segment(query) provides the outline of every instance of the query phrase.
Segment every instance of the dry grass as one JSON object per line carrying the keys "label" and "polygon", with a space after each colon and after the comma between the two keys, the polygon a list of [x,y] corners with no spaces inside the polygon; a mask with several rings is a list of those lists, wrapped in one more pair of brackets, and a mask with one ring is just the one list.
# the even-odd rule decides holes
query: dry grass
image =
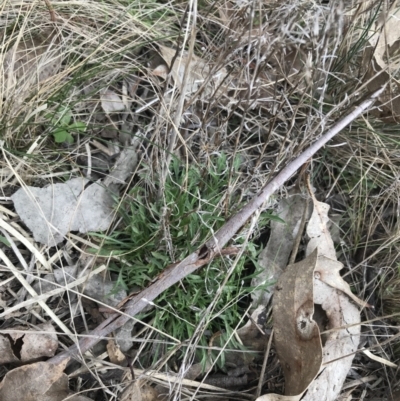
{"label": "dry grass", "polygon": [[[251,2],[236,6],[228,2],[147,2],[109,1],[51,2],[56,20],[52,22],[45,2],[3,2],[0,9],[1,46],[0,101],[0,125],[2,144],[0,163],[1,209],[5,223],[13,226],[28,243],[33,244],[31,236],[16,218],[9,197],[18,187],[28,185],[43,186],[84,174],[89,151],[103,161],[107,152],[112,156],[134,136],[140,138],[140,163],[130,182],[123,188],[127,200],[129,191],[138,186],[145,188],[148,199],[162,197],[170,172],[170,161],[177,158],[185,171],[191,166],[211,169],[218,155],[227,154],[228,179],[216,213],[225,219],[232,211],[227,208],[231,194],[238,202],[245,202],[284,166],[324,132],[347,107],[366,92],[368,33],[386,3],[372,2],[357,6],[356,1],[348,2],[343,10],[337,5],[293,0],[286,4],[270,1]],[[383,316],[398,311],[398,215],[400,152],[396,125],[371,113],[354,123],[311,161],[310,168],[318,199],[330,201],[334,213],[341,213],[341,258],[346,267],[346,276],[359,296],[375,304],[376,310],[364,312],[366,320],[378,316],[383,319],[366,327],[364,346],[375,346],[399,329]],[[88,258],[88,248],[100,248],[103,242],[92,237],[72,234],[57,250],[32,244],[45,260],[40,264],[24,241],[14,238],[15,246],[22,249],[20,258],[7,249],[8,264],[3,260],[0,271],[1,289],[7,307],[14,305],[31,283],[44,275],[46,263],[62,267]],[[224,277],[218,276],[219,289],[202,321],[187,340],[191,345],[181,358],[173,358],[183,339],[166,338],[170,333],[157,333],[149,322],[137,335],[137,360],[147,344],[161,342],[167,352],[154,365],[150,357],[144,369],[164,371],[174,365],[182,379],[172,385],[161,373],[153,379],[167,386],[176,398],[198,394],[183,377],[184,368],[193,362],[208,323],[224,311],[214,310],[225,284]],[[204,82],[193,87],[189,70],[179,86],[173,75],[164,80],[153,72],[163,62],[158,53],[159,45],[179,50],[173,58],[172,72],[187,60],[200,57],[207,68],[201,72]],[[352,380],[373,373],[378,377],[374,388],[360,387],[360,397],[366,388],[369,396],[381,397],[385,389],[397,385],[395,372],[360,356],[356,360]],[[66,109],[72,114],[69,124],[84,123],[85,132],[70,129],[75,143],[54,143],[54,134]],[[71,320],[80,316],[79,305],[53,302],[55,319],[75,330]],[[128,107],[123,112],[107,114],[100,105],[104,90],[111,90],[120,96]],[[165,240],[157,250],[172,256],[175,239],[169,237],[168,214],[164,215]],[[239,235],[242,241],[254,240],[263,229],[256,220]],[[6,328],[18,319],[33,321],[43,319],[41,309],[34,310],[34,314],[22,313],[4,322]],[[397,363],[396,340],[379,349],[383,357]],[[107,370],[107,362],[88,358],[86,369],[99,372]],[[118,389],[103,385],[101,399],[111,400]],[[228,276],[234,272],[238,259],[224,261]],[[28,285],[10,279],[21,269]],[[89,261],[93,265],[121,260],[111,257]],[[117,215],[108,235],[121,228],[121,221]],[[240,160],[238,175],[234,171],[234,161]],[[389,295],[382,287],[394,288]],[[24,272],[22,259],[29,268]],[[267,208],[274,209],[272,199]],[[220,73],[223,81],[214,79]]]}

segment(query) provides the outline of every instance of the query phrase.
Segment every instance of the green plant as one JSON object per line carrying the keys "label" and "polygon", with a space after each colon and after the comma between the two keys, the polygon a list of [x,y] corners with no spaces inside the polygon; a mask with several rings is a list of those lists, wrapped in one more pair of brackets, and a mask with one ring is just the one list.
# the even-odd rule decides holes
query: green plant
{"label": "green plant", "polygon": [[86,129],[86,124],[82,122],[73,122],[73,115],[71,109],[66,107],[62,107],[58,112],[53,115],[47,114],[46,117],[51,125],[52,129],[51,133],[53,136],[56,143],[61,143],[65,142],[69,144],[74,143],[74,139],[72,135],[75,132],[84,132]]}
{"label": "green plant", "polygon": [[0,235],[0,243],[4,244],[5,246],[9,247],[11,246],[9,242],[6,237],[3,237],[5,236]]}
{"label": "green plant", "polygon": [[[145,186],[140,184],[132,189],[119,208],[124,223],[105,240],[100,255],[122,255],[126,263],[109,265],[112,272],[118,273],[118,282],[127,289],[134,286],[145,287],[169,264],[182,259],[196,249],[222,225],[228,216],[222,211],[227,210],[232,213],[238,206],[239,193],[227,191],[230,180],[234,181],[238,174],[239,160],[233,163],[233,173],[229,169],[226,155],[222,153],[218,157],[214,157],[210,166],[184,168],[177,159],[173,161],[171,174],[166,181],[163,199],[158,199],[156,195],[157,191],[146,191]],[[199,323],[207,320],[205,329],[210,334],[217,332],[228,333],[238,324],[246,306],[243,300],[251,291],[250,281],[253,275],[245,271],[251,260],[255,266],[258,252],[257,246],[251,242],[247,244],[246,256],[240,259],[225,286],[221,287],[230,263],[222,258],[213,261],[210,265],[187,277],[179,284],[167,290],[157,299],[155,308],[141,318],[153,319],[152,326],[159,331],[167,334],[182,342],[193,336]],[[207,316],[209,305],[214,301],[213,316]],[[201,336],[199,344],[207,347],[207,336]],[[204,359],[207,351],[203,347],[198,358]],[[244,240],[238,237],[235,244],[240,245]],[[161,349],[157,349],[154,354],[160,356]],[[215,296],[219,291],[221,295],[215,300]],[[232,339],[230,345],[237,348]]]}

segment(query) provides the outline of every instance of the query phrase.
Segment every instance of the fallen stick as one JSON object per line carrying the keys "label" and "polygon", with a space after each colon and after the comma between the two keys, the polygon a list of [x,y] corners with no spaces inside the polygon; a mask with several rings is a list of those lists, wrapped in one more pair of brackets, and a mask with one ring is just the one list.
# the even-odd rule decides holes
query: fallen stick
{"label": "fallen stick", "polygon": [[132,297],[126,304],[126,309],[124,314],[115,313],[102,323],[86,337],[80,340],[78,344],[73,345],[67,350],[51,358],[48,362],[58,364],[69,358],[73,358],[84,353],[102,339],[125,324],[129,319],[139,313],[152,301],[164,291],[201,267],[209,263],[215,256],[224,254],[223,248],[227,243],[246,222],[256,210],[260,208],[276,190],[280,188],[299,168],[330,140],[371,106],[385,89],[384,85],[359,104],[355,109],[342,118],[329,130],[282,170],[245,206],[235,215],[230,218],[213,237],[197,250],[178,263],[166,268],[151,285]]}

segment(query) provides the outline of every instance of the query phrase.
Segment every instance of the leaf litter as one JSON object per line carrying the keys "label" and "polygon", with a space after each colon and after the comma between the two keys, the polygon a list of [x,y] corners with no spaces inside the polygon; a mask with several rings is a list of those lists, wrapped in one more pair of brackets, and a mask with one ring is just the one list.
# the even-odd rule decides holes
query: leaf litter
{"label": "leaf litter", "polygon": [[322,361],[322,350],[320,332],[317,323],[312,319],[314,312],[313,281],[314,271],[318,254],[316,249],[309,257],[293,265],[288,266],[277,282],[273,302],[273,312],[276,350],[285,375],[285,394],[291,396],[302,396],[319,372]]}
{"label": "leaf litter", "polygon": [[69,231],[77,231],[84,233],[91,231],[105,231],[113,220],[113,196],[105,187],[94,183],[86,188],[90,181],[84,178],[74,178],[63,184],[59,183],[50,185],[44,188],[37,188],[28,186],[20,189],[11,196],[17,212],[27,226],[31,230],[36,241],[49,246],[54,246],[62,242]]}
{"label": "leaf litter", "polygon": [[0,399],[3,401],[13,401],[17,400],[26,401],[61,401],[68,397],[68,400],[75,401],[91,401],[91,399],[82,395],[75,395],[69,391],[68,384],[68,376],[63,372],[65,368],[67,361],[63,364],[54,365],[46,362],[38,362],[34,364],[26,365],[16,368],[7,373],[0,385]]}
{"label": "leaf litter", "polygon": [[55,355],[58,347],[58,341],[56,333],[53,326],[50,323],[38,324],[35,329],[28,330],[22,326],[14,326],[12,330],[7,335],[0,334],[0,364],[13,363],[27,363],[35,361],[43,357],[51,357]]}
{"label": "leaf litter", "polygon": [[[317,276],[314,280],[314,287],[309,284],[307,288],[308,292],[314,290],[314,303],[317,299],[331,314],[333,320],[329,323],[331,327],[344,327],[347,323],[347,319],[357,321],[356,317],[346,315],[341,311],[337,312],[337,308],[329,309],[329,302],[333,300],[333,305],[337,305],[339,301],[344,305],[355,306],[349,301],[349,297],[360,305],[365,307],[366,303],[354,295],[346,282],[340,279],[339,272],[343,266],[340,262],[336,261],[336,254],[329,254],[329,256],[324,255],[318,256],[317,265],[313,274]],[[189,79],[185,96],[195,93],[204,84],[206,97],[214,93],[219,86],[222,80],[226,78],[227,70],[223,69],[218,70],[224,73],[220,76],[209,73],[213,71],[211,63],[192,54],[190,63],[187,53],[182,52],[178,53],[178,56],[172,64],[172,60],[175,54],[175,50],[165,47],[160,49],[161,53],[165,53],[163,57],[168,65],[167,69],[154,70],[152,75],[158,75],[165,79],[169,71],[168,68],[172,65],[172,69],[171,74],[176,86],[180,89],[185,69],[189,69]],[[302,91],[308,86],[304,84],[303,78],[309,79],[311,75],[310,70],[301,72],[302,67],[307,61],[304,50],[299,48],[297,53],[296,49],[284,48],[288,45],[285,43],[276,45],[277,50],[273,53],[274,57],[267,60],[273,65],[269,75],[263,75],[264,71],[258,76],[262,78],[264,83],[271,81],[271,77],[275,74],[272,81],[279,80],[283,74],[290,85],[295,86]],[[279,277],[281,271],[283,271],[289,258],[290,248],[284,240],[281,244],[273,245],[272,241],[269,249],[275,251],[275,256],[271,256],[269,261],[265,251],[263,256],[267,258],[262,262],[264,269],[273,265],[273,270],[268,272],[264,278],[260,281],[256,282],[256,285],[262,284],[270,279],[274,279]],[[111,114],[125,111],[125,104],[122,100],[122,97],[115,91],[107,88],[100,95],[100,104],[103,112],[107,114]],[[41,235],[45,244],[51,246],[55,245],[55,242],[50,242],[49,238],[58,234],[61,235],[57,238],[61,241],[69,231],[80,231],[81,227],[72,229],[71,217],[75,212],[71,209],[67,209],[71,224],[65,230],[65,223],[61,228],[56,226],[54,222],[50,222],[55,226],[54,232],[50,230]],[[300,220],[287,216],[284,223],[276,224],[284,229],[277,237],[286,238],[289,245],[293,243],[296,236],[296,230]],[[250,31],[251,40],[256,45],[252,48],[245,38],[247,34],[241,35],[240,40],[241,46],[245,47],[249,46],[248,55],[259,45],[257,43],[258,39],[257,35],[260,31],[257,28]],[[324,335],[324,341],[332,342],[332,349],[336,345],[339,349],[337,354],[343,353],[343,346],[341,345],[345,337],[340,335],[335,337],[329,332]],[[291,310],[300,310],[299,316],[295,315],[294,320],[300,319],[300,323],[310,323],[310,326],[314,328],[311,321],[304,320],[304,316],[308,317],[312,315],[312,311],[311,307],[299,308],[297,304]],[[113,181],[111,185],[125,183],[128,181],[128,175],[122,174],[122,176],[116,175],[114,180],[111,174],[108,178]],[[255,61],[251,61],[244,58],[242,63],[246,66],[243,70],[247,75],[254,67]],[[262,291],[253,298],[257,300],[257,304],[263,304],[269,301],[270,295],[263,297]],[[239,16],[232,11],[232,15],[224,20],[225,27],[229,28],[230,22]],[[138,382],[131,386],[135,388],[132,392],[134,398],[140,399],[142,396],[138,390]],[[293,391],[299,391],[303,388],[296,388],[299,380],[297,375],[290,379],[294,382],[288,387],[297,389]],[[318,248],[320,243],[318,235],[314,236],[315,242],[309,251],[313,253],[312,248]],[[75,197],[82,196],[82,192],[94,185],[93,184],[86,188],[88,181],[82,181],[84,190],[76,194]],[[271,42],[264,42],[265,46],[262,51],[267,54],[270,50]],[[241,9],[242,5],[231,3],[226,10],[238,8]],[[285,396],[271,395],[272,399],[292,399],[291,396],[286,398]],[[271,97],[271,93],[267,90],[261,92],[266,96],[258,96],[261,98]],[[293,139],[289,134],[285,138],[286,144],[293,140],[297,140],[297,136]],[[323,296],[318,296],[323,292],[332,296],[328,302]],[[218,92],[218,95],[226,96],[228,89],[223,87],[221,92]],[[256,331],[258,326],[250,320],[248,324],[252,327],[252,330]],[[329,362],[326,351],[323,352],[324,363]],[[278,138],[281,133],[272,132],[272,138]],[[281,111],[279,117],[283,123],[286,118]],[[95,226],[94,231],[103,230],[102,226]],[[281,250],[286,249],[282,256],[278,253],[279,248]],[[83,215],[87,215],[87,210],[83,209],[80,213]],[[249,92],[248,99],[253,100],[253,94]],[[306,381],[310,380],[313,372],[308,372],[310,375]],[[340,387],[340,380],[333,378]],[[324,236],[328,238],[330,233],[324,232]],[[323,83],[323,79],[319,79],[317,84]],[[60,391],[65,393],[66,389],[64,386]],[[346,369],[339,366],[339,370],[347,371]],[[261,34],[260,42],[265,39]],[[97,193],[89,195],[97,197]],[[54,206],[50,206],[50,210],[54,210]],[[24,222],[30,228],[25,218]],[[123,162],[119,166],[126,166]],[[276,229],[276,227],[272,229],[272,234]],[[251,130],[258,129],[252,126]],[[58,72],[56,68],[52,73]],[[287,153],[291,152],[290,146]],[[319,248],[318,253],[323,253]],[[269,34],[269,32],[263,32],[263,34]],[[38,213],[37,209],[32,213]],[[357,338],[357,332],[353,334]],[[306,395],[306,398],[310,392],[310,389]],[[134,169],[128,168],[129,172]],[[236,51],[235,57],[239,55]],[[289,61],[286,63],[282,63],[282,61]],[[330,245],[327,240],[328,249]],[[52,203],[52,200],[45,202]],[[357,342],[358,341],[353,341],[353,345]],[[213,120],[218,122],[218,118]],[[308,265],[307,269],[312,269]],[[322,203],[319,207],[323,208]],[[305,383],[300,384],[304,387]],[[278,262],[276,266],[273,263]],[[345,309],[351,309],[349,306]],[[299,399],[295,396],[293,399]],[[236,83],[240,82],[239,78]],[[38,237],[34,234],[35,239]],[[314,369],[317,364],[313,365]],[[264,101],[260,99],[260,103]],[[265,341],[264,337],[261,341]],[[307,68],[311,67],[308,64]],[[274,97],[277,94],[273,93]],[[246,124],[250,123],[247,120]],[[227,145],[230,142],[226,141]],[[300,377],[305,377],[300,374]],[[248,65],[250,68],[246,69]],[[301,207],[297,210],[300,211]]]}
{"label": "leaf litter", "polygon": [[[313,212],[307,226],[308,242],[305,259],[293,265],[289,265],[280,276],[274,290],[273,311],[276,350],[284,372],[286,384],[284,397],[289,396],[288,400],[299,399],[313,401],[323,400],[332,401],[337,399],[350,368],[360,340],[360,311],[350,299],[365,307],[367,304],[352,294],[349,286],[338,273],[344,267],[336,258],[336,252],[328,228],[329,219],[328,214],[329,206],[316,200],[312,194],[313,204]],[[327,316],[327,324],[319,329],[317,323],[313,320],[314,304],[320,305]],[[274,400],[276,395],[268,394],[257,399],[261,401]],[[328,330],[328,334],[321,338],[320,331]]]}
{"label": "leaf litter", "polygon": [[92,183],[88,178],[74,178],[63,183],[52,184],[43,188],[25,186],[16,191],[11,197],[14,203],[16,211],[22,220],[32,232],[36,241],[51,247],[63,242],[68,232],[75,231],[82,233],[107,230],[113,220],[115,203],[114,199],[118,192],[116,184],[123,184],[127,178],[131,174],[137,163],[137,156],[136,152],[137,140],[136,145],[128,147],[121,152],[112,172],[105,178],[104,183],[100,181]]}

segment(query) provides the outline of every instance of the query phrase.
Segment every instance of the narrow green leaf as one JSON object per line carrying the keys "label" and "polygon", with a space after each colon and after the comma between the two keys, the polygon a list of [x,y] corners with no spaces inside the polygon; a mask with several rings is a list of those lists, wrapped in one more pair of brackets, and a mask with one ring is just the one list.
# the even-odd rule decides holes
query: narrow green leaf
{"label": "narrow green leaf", "polygon": [[11,245],[9,242],[4,236],[0,235],[0,242],[7,246],[8,247],[12,246]]}

